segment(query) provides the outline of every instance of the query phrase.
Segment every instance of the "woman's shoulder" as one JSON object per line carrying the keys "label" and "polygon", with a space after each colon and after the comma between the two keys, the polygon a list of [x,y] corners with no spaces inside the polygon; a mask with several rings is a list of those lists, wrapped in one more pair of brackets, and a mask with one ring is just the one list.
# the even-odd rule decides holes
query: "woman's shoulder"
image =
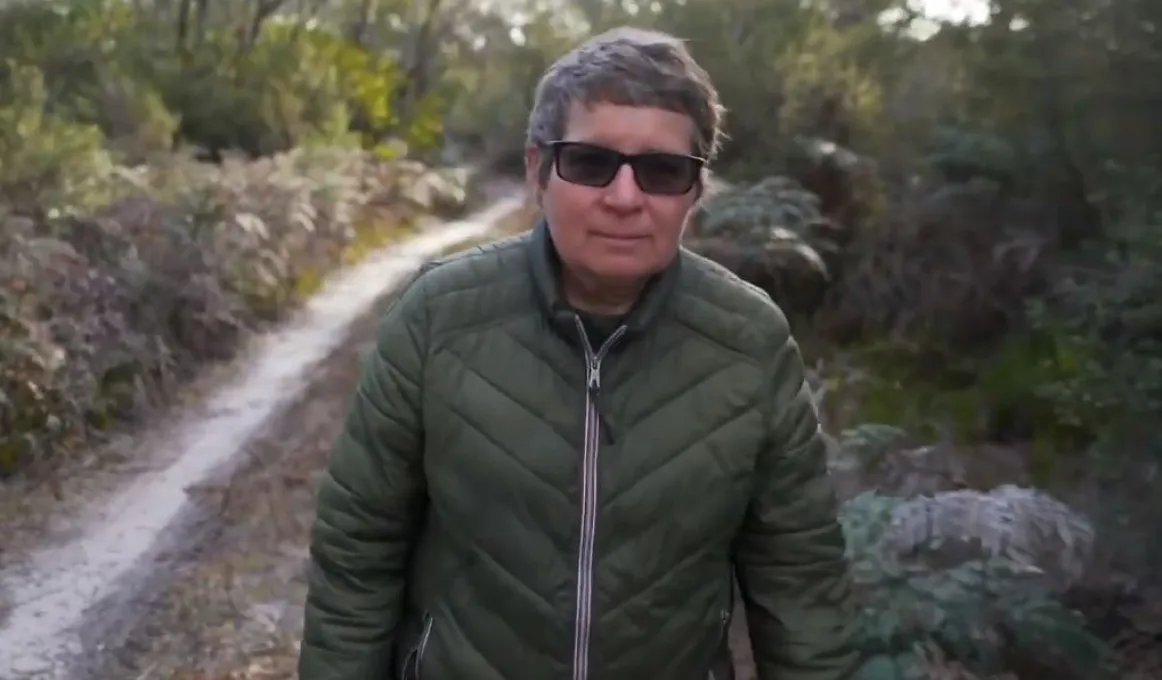
{"label": "woman's shoulder", "polygon": [[790,333],[789,323],[784,312],[765,291],[745,281],[723,266],[697,254],[682,250],[682,268],[675,311],[684,323],[735,351],[750,355],[765,353],[772,343],[786,342]]}
{"label": "woman's shoulder", "polygon": [[428,262],[420,270],[418,281],[422,281],[427,299],[431,301],[445,295],[494,285],[525,275],[525,261],[529,239],[527,232],[481,243]]}

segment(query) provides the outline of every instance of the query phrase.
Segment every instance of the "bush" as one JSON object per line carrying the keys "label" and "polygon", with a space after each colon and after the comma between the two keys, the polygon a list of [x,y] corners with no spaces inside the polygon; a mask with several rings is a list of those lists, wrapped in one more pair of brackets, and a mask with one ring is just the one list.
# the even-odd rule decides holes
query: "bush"
{"label": "bush", "polygon": [[[193,7],[194,23],[161,6],[101,0],[52,0],[7,3],[0,14],[0,476],[26,461],[41,460],[142,413],[205,362],[230,356],[246,332],[278,318],[316,288],[328,271],[392,237],[418,213],[456,214],[470,198],[466,173],[435,172],[404,158],[440,139],[439,112],[421,95],[404,120],[393,106],[407,81],[393,53],[348,39],[333,25],[296,14],[266,18],[257,29],[216,5]],[[216,165],[200,164],[176,146],[216,160]]]}
{"label": "bush", "polygon": [[414,163],[387,163],[361,151],[322,148],[295,151],[256,161],[228,160],[215,167],[180,157],[134,170],[120,168],[106,179],[117,200],[83,213],[36,216],[7,215],[0,237],[0,471],[12,471],[18,463],[45,458],[111,426],[139,416],[202,363],[230,356],[246,332],[278,318],[314,289],[329,270],[400,232],[416,213],[463,204],[468,194],[455,177],[438,177]]}
{"label": "bush", "polygon": [[692,219],[687,244],[691,249],[719,262],[766,291],[789,312],[810,313],[821,299],[834,274],[833,265],[843,242],[841,228],[822,215],[817,197],[790,178],[775,176],[749,186],[721,191],[705,199]]}
{"label": "bush", "polygon": [[393,106],[408,81],[391,51],[369,48],[344,37],[336,27],[295,15],[267,19],[254,37],[237,24],[239,16],[221,13],[222,7],[200,8],[214,15],[179,42],[176,17],[163,7],[101,0],[49,0],[45,2],[14,2],[0,8],[0,61],[12,68],[35,68],[43,75],[48,111],[58,119],[97,128],[122,160],[141,163],[179,143],[194,146],[216,156],[219,151],[242,150],[253,155],[271,154],[311,142],[357,142],[367,149],[396,138],[413,151],[425,150],[441,139],[440,112],[433,97],[422,98],[405,120]]}
{"label": "bush", "polygon": [[112,160],[104,147],[104,140],[98,127],[66,120],[50,111],[48,92],[43,73],[34,66],[20,65],[9,61],[0,77],[0,203],[12,211],[27,214],[43,214],[48,206],[59,212],[69,212],[107,199],[107,180],[112,170]]}
{"label": "bush", "polygon": [[[1021,667],[1055,673],[1057,677],[1100,678],[1111,667],[1112,651],[1088,630],[1083,619],[1064,605],[1058,596],[1081,578],[1090,560],[1095,532],[1088,521],[1043,492],[1005,484],[990,491],[939,491],[910,499],[866,490],[845,503],[841,514],[862,606],[856,625],[858,644],[868,660],[861,678],[912,678],[934,659],[948,659],[979,676],[995,675]],[[837,467],[850,468],[901,437],[899,430],[882,426],[864,426],[842,434],[833,450]]]}
{"label": "bush", "polygon": [[1039,387],[1054,402],[1061,420],[1109,435],[1111,446],[1143,442],[1143,426],[1152,431],[1162,410],[1162,345],[1158,340],[1162,333],[1162,275],[1156,265],[1162,255],[1162,242],[1157,227],[1162,215],[1143,215],[1117,226],[1106,240],[1093,244],[1056,276],[1049,294],[1031,305],[1032,324],[1064,346],[1083,348],[1085,361],[1073,374]]}

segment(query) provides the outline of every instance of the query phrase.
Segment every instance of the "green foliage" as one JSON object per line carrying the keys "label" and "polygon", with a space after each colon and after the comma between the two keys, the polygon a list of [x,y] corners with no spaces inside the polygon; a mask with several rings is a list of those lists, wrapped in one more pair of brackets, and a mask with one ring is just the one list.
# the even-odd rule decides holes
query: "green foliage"
{"label": "green foliage", "polygon": [[746,243],[762,245],[788,232],[799,238],[808,238],[826,230],[819,206],[819,199],[792,179],[775,176],[739,189],[724,191],[709,198],[700,205],[694,220],[694,227],[698,234],[711,237],[727,236]]}
{"label": "green foliage", "polygon": [[[468,198],[463,186],[418,164],[403,161],[388,165],[358,150],[314,147],[256,161],[227,160],[215,168],[175,156],[138,170],[121,169],[107,181],[117,184],[118,201],[80,214],[32,219],[0,215],[0,476],[26,460],[41,460],[141,415],[203,363],[230,357],[248,331],[280,318],[316,288],[326,273],[407,231],[411,215]],[[387,203],[394,206],[390,222],[367,210],[366,206]]]}
{"label": "green foliage", "polygon": [[865,50],[869,33],[860,26],[852,30],[837,27],[830,21],[824,4],[780,0],[772,1],[734,0],[727,2],[696,0],[684,3],[663,3],[652,23],[659,28],[689,38],[695,57],[707,68],[728,111],[729,140],[720,158],[719,171],[732,179],[751,182],[786,170],[780,165],[800,137],[820,137],[846,145],[873,129],[882,103],[880,84],[870,77]]}
{"label": "green foliage", "polygon": [[1083,621],[1054,596],[1063,581],[1078,578],[1094,537],[1089,524],[1057,501],[1039,492],[1002,486],[991,493],[947,492],[915,499],[903,499],[868,491],[846,503],[841,513],[862,606],[856,624],[858,644],[869,660],[863,671],[864,677],[906,677],[927,653],[951,658],[979,675],[1001,673],[1016,655],[1054,665],[1070,678],[1103,678],[1111,652],[1087,630]]}
{"label": "green foliage", "polygon": [[1071,384],[1094,367],[1092,349],[1069,341],[1065,334],[1028,331],[1009,334],[998,347],[986,348],[975,354],[942,354],[925,356],[915,348],[891,342],[869,343],[847,348],[848,355],[869,373],[855,384],[837,386],[847,399],[857,404],[860,415],[874,422],[892,423],[925,438],[964,444],[985,441],[995,437],[1028,439],[1035,456],[1032,469],[1037,481],[1046,481],[1059,469],[1057,463],[1091,442],[1098,427],[1108,426],[1109,412],[1093,408],[1094,404],[1064,403],[1056,393],[1061,385]]}
{"label": "green foliage", "polygon": [[830,452],[832,470],[858,470],[873,465],[882,460],[909,436],[907,431],[897,426],[874,423],[869,423],[842,431]]}
{"label": "green foliage", "polygon": [[0,53],[13,63],[37,67],[45,77],[47,104],[54,114],[75,122],[97,126],[113,144],[133,157],[170,147],[177,124],[176,116],[165,107],[158,92],[136,72],[136,61],[145,57],[129,51],[142,40],[133,30],[140,30],[140,21],[124,3],[78,2],[17,3],[4,7],[0,33]]}
{"label": "green foliage", "polygon": [[927,160],[928,165],[945,180],[951,182],[965,182],[977,176],[992,179],[1013,179],[1017,173],[1017,153],[1006,140],[982,132],[944,126],[937,129],[934,134],[933,147]]}
{"label": "green foliage", "polygon": [[707,198],[692,219],[689,244],[692,249],[718,261],[768,292],[789,311],[808,311],[818,301],[833,275],[834,255],[841,249],[836,239],[841,229],[821,214],[817,197],[790,178],[775,176],[746,187],[724,191]]}
{"label": "green foliage", "polygon": [[1047,300],[1031,303],[1030,315],[1032,323],[1057,341],[1058,355],[1065,354],[1070,369],[1038,382],[1038,392],[1052,404],[1056,416],[1064,423],[1101,434],[1112,445],[1140,442],[1144,432],[1152,429],[1162,411],[1162,345],[1157,341],[1162,324],[1162,307],[1159,303],[1162,280],[1157,264],[1162,256],[1162,242],[1156,226],[1158,217],[1149,217],[1120,224],[1109,239],[1092,245],[1081,266],[1075,268],[1071,277],[1062,277]]}
{"label": "green foliage", "polygon": [[47,211],[68,212],[106,199],[107,179],[113,163],[104,148],[104,140],[99,129],[94,126],[71,121],[51,111],[44,75],[37,67],[18,64],[9,60],[0,76],[0,202],[19,212],[34,214]]}
{"label": "green foliage", "polygon": [[883,101],[882,83],[868,73],[855,50],[858,38],[850,32],[836,30],[828,21],[817,19],[780,57],[783,103],[780,109],[780,128],[800,136],[815,137],[846,144],[855,138],[870,144],[882,111]]}
{"label": "green foliage", "polygon": [[440,136],[441,100],[428,96],[407,121],[399,118],[393,104],[404,83],[402,71],[392,53],[368,49],[346,38],[327,25],[293,20],[268,20],[252,44],[233,24],[215,22],[184,48],[178,45],[169,15],[149,7],[102,0],[77,0],[68,2],[14,3],[0,10],[0,57],[15,65],[37,67],[45,78],[45,103],[50,113],[69,121],[99,126],[112,149],[135,161],[147,158],[150,153],[167,150],[177,141],[215,151],[239,148],[253,154],[269,154],[312,142],[331,143],[353,141],[348,132],[357,133],[357,141],[368,149],[394,136],[417,148],[430,147]]}
{"label": "green foliage", "polygon": [[[329,270],[364,255],[403,229],[413,213],[456,211],[467,201],[466,177],[432,173],[404,157],[441,139],[442,99],[420,91],[406,119],[397,110],[398,95],[407,83],[396,51],[373,48],[338,33],[335,23],[292,14],[266,19],[255,33],[223,4],[209,3],[212,13],[188,21],[179,39],[179,18],[162,5],[101,0],[51,0],[9,3],[0,9],[0,477],[20,464],[83,445],[87,438],[141,415],[204,362],[228,357],[246,331],[278,318],[318,286]],[[174,146],[200,147],[219,156],[218,165],[199,164]],[[392,205],[390,216],[369,212],[368,205]],[[239,151],[268,157],[250,162],[235,158]]]}

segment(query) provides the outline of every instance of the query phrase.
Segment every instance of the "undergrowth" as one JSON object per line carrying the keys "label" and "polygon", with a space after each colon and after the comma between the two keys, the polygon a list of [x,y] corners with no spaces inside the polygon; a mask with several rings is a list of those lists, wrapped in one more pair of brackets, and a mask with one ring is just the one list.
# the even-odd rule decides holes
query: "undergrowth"
{"label": "undergrowth", "polygon": [[[10,203],[0,224],[0,474],[84,445],[90,438],[148,413],[205,362],[229,358],[249,332],[277,320],[315,290],[328,272],[407,232],[419,213],[456,211],[467,202],[466,177],[435,173],[411,162],[384,162],[356,149],[301,149],[260,160],[227,159],[215,166],[176,156],[136,168],[109,166],[98,197],[87,196],[54,213],[18,210]],[[18,193],[24,180],[10,172],[0,175],[0,192]]]}
{"label": "undergrowth", "polygon": [[[1064,604],[1059,596],[1080,581],[1091,559],[1095,536],[1091,522],[1044,492],[1004,484],[989,491],[945,490],[910,497],[874,490],[860,492],[844,504],[841,514],[860,600],[860,614],[856,622],[857,643],[867,660],[860,679],[889,680],[915,677],[936,659],[954,662],[977,677],[996,676],[1019,666],[1063,678],[1093,679],[1112,676],[1113,649],[1089,630],[1083,617]],[[868,472],[871,462],[900,442],[906,434],[894,427],[868,425],[843,432],[833,447],[833,468],[839,472]]]}

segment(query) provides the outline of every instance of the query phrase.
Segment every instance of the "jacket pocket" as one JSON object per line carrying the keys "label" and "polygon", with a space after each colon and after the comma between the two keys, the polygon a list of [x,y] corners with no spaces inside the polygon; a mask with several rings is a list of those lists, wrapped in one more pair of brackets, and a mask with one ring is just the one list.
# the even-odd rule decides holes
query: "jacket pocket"
{"label": "jacket pocket", "polygon": [[429,612],[425,612],[422,619],[421,631],[418,639],[406,656],[403,666],[402,680],[421,680],[423,663],[434,624],[434,618]]}

